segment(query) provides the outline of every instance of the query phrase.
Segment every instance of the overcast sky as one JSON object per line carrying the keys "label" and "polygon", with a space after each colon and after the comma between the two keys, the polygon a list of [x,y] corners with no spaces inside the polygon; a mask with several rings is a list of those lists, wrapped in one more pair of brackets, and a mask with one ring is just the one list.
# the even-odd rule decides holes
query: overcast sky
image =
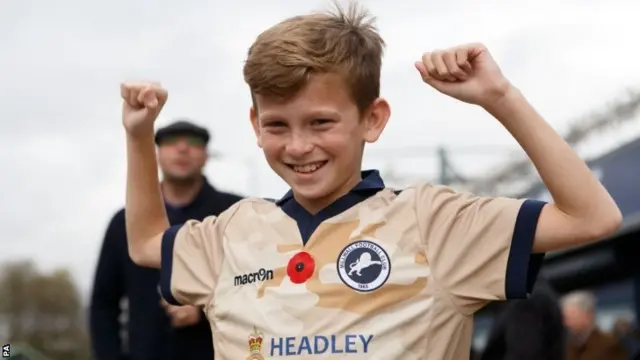
{"label": "overcast sky", "polygon": [[[160,126],[177,117],[189,117],[214,131],[213,147],[227,158],[208,165],[207,174],[218,187],[244,194],[278,197],[287,187],[268,170],[256,145],[247,117],[250,98],[240,72],[246,51],[260,31],[286,17],[326,7],[325,1],[273,0],[267,1],[141,0],[82,1],[6,0],[0,2],[0,197],[3,206],[0,212],[0,261],[31,257],[45,269],[63,265],[72,269],[84,294],[90,287],[100,242],[111,214],[124,204],[124,146],[120,115],[119,82],[129,79],[159,80],[170,91],[170,99],[161,116]],[[368,0],[363,2],[378,18],[378,24],[388,46],[383,69],[382,93],[392,104],[393,116],[375,151],[406,146],[435,146],[441,144],[454,148],[486,145],[493,154],[453,154],[457,165],[468,173],[485,173],[498,166],[517,145],[499,125],[480,110],[443,97],[423,84],[412,65],[422,52],[474,41],[485,42],[507,75],[560,132],[566,128],[570,119],[597,108],[640,80],[638,41],[640,2],[633,0],[485,0],[412,1]],[[398,172],[434,175],[436,170],[431,152],[414,160],[405,160],[379,155],[367,157],[367,165],[385,167],[393,161]]]}

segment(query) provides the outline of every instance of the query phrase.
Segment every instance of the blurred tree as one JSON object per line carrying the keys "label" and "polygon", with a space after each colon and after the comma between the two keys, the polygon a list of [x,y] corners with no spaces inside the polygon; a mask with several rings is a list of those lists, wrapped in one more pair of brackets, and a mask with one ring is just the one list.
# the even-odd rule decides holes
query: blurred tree
{"label": "blurred tree", "polygon": [[84,309],[82,303],[71,274],[66,270],[56,270],[49,274],[42,273],[29,261],[6,263],[0,270],[0,321],[6,325],[8,341],[14,344],[20,343],[29,345],[53,360],[91,360],[88,337],[85,330]]}

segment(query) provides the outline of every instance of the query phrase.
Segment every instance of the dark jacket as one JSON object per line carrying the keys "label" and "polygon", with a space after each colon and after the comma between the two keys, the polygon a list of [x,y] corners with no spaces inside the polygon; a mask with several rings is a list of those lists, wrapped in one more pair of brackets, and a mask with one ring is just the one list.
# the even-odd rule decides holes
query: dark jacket
{"label": "dark jacket", "polygon": [[[212,334],[208,322],[204,316],[199,324],[190,327],[175,329],[170,326],[170,320],[160,305],[160,296],[158,292],[159,273],[157,269],[139,267],[132,262],[128,254],[124,210],[120,210],[110,221],[104,239],[98,262],[90,306],[90,332],[95,360],[119,360],[123,359],[138,360],[212,360],[213,356]],[[171,225],[183,223],[190,219],[201,220],[210,215],[217,215],[241,199],[239,196],[217,191],[207,181],[191,204],[181,208],[166,206]],[[128,324],[126,328],[128,335],[128,351],[123,349],[121,338],[121,326],[118,320],[121,315],[120,304],[124,298],[128,298]]]}
{"label": "dark jacket", "polygon": [[524,300],[512,300],[502,304],[502,308],[497,315],[489,335],[486,347],[480,359],[485,360],[563,360],[565,355],[564,329],[561,312],[556,295],[543,278],[539,278],[530,297]]}

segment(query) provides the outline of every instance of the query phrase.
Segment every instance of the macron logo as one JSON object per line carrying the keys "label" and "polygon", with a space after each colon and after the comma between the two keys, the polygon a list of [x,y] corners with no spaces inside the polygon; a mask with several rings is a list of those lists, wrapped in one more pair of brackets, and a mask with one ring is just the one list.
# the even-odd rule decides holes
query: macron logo
{"label": "macron logo", "polygon": [[262,268],[256,272],[240,275],[234,277],[234,286],[239,286],[249,284],[256,282],[260,282],[270,280],[274,278],[273,270],[269,270]]}

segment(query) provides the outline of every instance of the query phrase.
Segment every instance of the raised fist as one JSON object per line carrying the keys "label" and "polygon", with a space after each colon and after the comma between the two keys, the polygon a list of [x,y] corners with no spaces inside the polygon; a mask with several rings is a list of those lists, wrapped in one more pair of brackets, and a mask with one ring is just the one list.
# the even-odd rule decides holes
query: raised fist
{"label": "raised fist", "polygon": [[168,92],[157,83],[141,82],[128,82],[121,84],[121,96],[123,99],[123,124],[126,130],[129,134],[136,135],[145,131],[153,133],[154,122],[168,99]]}
{"label": "raised fist", "polygon": [[501,99],[512,86],[503,74],[485,46],[481,44],[468,44],[444,50],[424,53],[421,60],[416,62],[415,65],[424,82],[428,84],[438,91],[462,101],[482,106],[488,106],[491,102]]}

